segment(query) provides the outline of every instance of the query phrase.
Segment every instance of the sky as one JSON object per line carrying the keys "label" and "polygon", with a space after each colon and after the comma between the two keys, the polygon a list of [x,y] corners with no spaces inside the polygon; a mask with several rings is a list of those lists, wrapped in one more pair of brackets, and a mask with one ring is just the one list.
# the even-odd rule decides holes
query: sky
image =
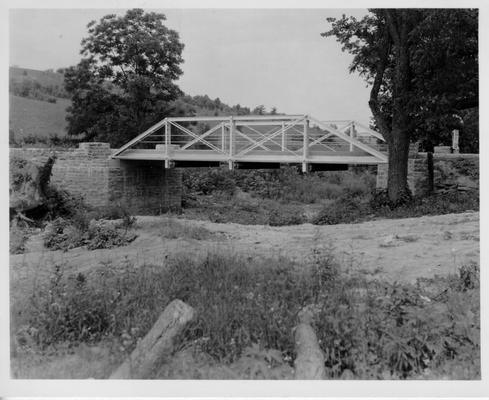
{"label": "sky", "polygon": [[[185,45],[182,68],[184,73],[177,83],[183,91],[191,95],[206,94],[213,98],[219,97],[225,103],[253,107],[262,104],[269,110],[274,106],[281,112],[292,114],[307,114],[323,120],[336,120],[351,119],[366,123],[370,122],[371,114],[367,104],[369,89],[363,79],[356,74],[349,74],[348,69],[352,56],[342,52],[340,44],[333,38],[322,38],[319,33],[329,30],[328,16],[340,17],[343,13],[360,17],[368,11],[358,9],[150,9],[165,14],[167,18],[166,25],[179,33],[181,41]],[[9,65],[42,70],[76,65],[80,60],[80,41],[88,35],[86,25],[92,20],[97,20],[109,13],[123,14],[126,9],[12,9],[9,16]]]}

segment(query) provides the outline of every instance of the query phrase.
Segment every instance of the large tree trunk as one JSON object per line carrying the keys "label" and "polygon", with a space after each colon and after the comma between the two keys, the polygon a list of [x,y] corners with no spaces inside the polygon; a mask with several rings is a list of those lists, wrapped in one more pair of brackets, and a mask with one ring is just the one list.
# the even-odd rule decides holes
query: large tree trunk
{"label": "large tree trunk", "polygon": [[409,139],[409,135],[401,131],[393,131],[390,139],[388,143],[388,181],[387,188],[389,200],[394,204],[398,203],[410,193],[409,191],[407,178],[408,174]]}

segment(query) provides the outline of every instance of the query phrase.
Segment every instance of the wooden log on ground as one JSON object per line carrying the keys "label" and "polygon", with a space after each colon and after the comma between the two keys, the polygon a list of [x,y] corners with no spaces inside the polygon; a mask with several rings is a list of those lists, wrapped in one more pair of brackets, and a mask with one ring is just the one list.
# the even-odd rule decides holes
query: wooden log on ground
{"label": "wooden log on ground", "polygon": [[313,313],[311,309],[306,307],[299,314],[299,323],[295,328],[295,334],[296,358],[294,363],[295,369],[294,378],[300,380],[326,379],[326,375],[324,363],[325,363],[324,355],[320,348],[316,334],[312,327],[313,319]]}
{"label": "wooden log on ground", "polygon": [[110,379],[143,379],[148,378],[156,366],[166,357],[170,356],[173,351],[174,339],[192,319],[194,316],[194,309],[180,300],[173,300],[165,309],[146,336],[138,343],[135,349],[131,354],[117,370],[111,374]]}

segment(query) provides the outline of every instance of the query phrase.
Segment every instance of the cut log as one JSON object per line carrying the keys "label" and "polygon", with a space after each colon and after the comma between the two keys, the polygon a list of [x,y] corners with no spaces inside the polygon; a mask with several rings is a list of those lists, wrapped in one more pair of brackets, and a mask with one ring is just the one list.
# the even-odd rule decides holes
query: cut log
{"label": "cut log", "polygon": [[325,379],[326,375],[324,363],[325,363],[324,355],[320,348],[316,334],[312,326],[313,320],[313,313],[311,309],[306,307],[299,314],[299,323],[295,328],[295,332],[296,358],[294,363],[295,369],[294,379],[302,380]]}
{"label": "cut log", "polygon": [[173,352],[174,339],[192,319],[194,316],[194,309],[180,300],[173,300],[165,309],[146,336],[138,343],[135,349],[119,368],[110,376],[110,379],[147,379],[153,371],[155,367]]}

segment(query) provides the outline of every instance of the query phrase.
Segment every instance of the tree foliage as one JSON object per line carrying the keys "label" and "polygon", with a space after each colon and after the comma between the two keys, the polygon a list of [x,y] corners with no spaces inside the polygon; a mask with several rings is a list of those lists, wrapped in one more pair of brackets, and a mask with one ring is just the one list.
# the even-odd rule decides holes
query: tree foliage
{"label": "tree foliage", "polygon": [[327,37],[334,36],[342,45],[342,50],[354,55],[349,72],[358,72],[371,86],[369,103],[376,125],[389,145],[389,164],[388,185],[389,197],[394,203],[404,197],[407,191],[407,163],[410,140],[427,139],[435,143],[444,139],[441,133],[463,127],[464,110],[478,106],[478,11],[469,9],[371,9],[369,14],[359,20],[353,17],[328,18],[332,28],[321,35]]}
{"label": "tree foliage", "polygon": [[89,36],[82,40],[81,59],[79,64],[65,70],[65,87],[72,99],[72,105],[68,110],[68,134],[73,135],[81,135],[86,140],[101,140],[108,141],[113,145],[120,145],[170,113],[174,106],[171,102],[180,96],[181,92],[175,82],[182,73],[180,65],[183,61],[182,56],[184,45],[180,42],[178,33],[166,27],[163,23],[166,19],[164,14],[150,12],[146,13],[141,9],[131,9],[124,16],[106,15],[98,22],[92,21],[87,26]]}

